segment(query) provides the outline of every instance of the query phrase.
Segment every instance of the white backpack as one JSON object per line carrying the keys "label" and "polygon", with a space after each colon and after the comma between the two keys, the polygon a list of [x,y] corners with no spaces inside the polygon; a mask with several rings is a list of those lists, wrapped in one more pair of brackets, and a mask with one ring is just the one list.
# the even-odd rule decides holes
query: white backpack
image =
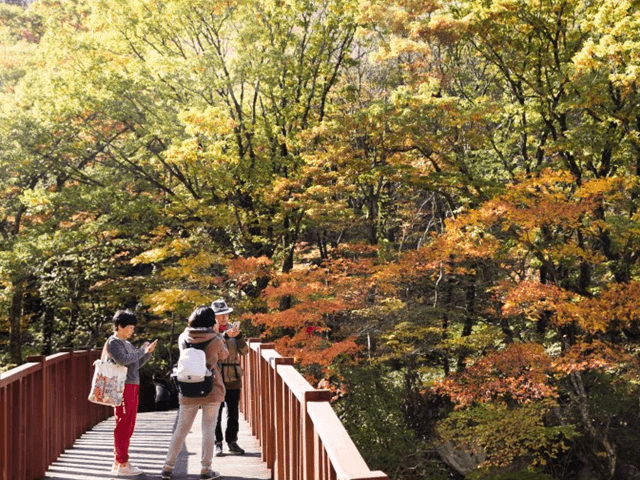
{"label": "white backpack", "polygon": [[179,359],[177,364],[173,371],[172,377],[180,393],[186,397],[205,397],[213,388],[213,371],[209,370],[206,365],[206,355],[205,350],[207,346],[212,340],[206,342],[195,344],[187,343],[187,348],[181,351]]}
{"label": "white backpack", "polygon": [[204,350],[203,350],[192,347],[181,350],[175,373],[178,381],[190,383],[194,383],[203,381],[206,375],[210,375],[210,371],[206,366],[206,355]]}

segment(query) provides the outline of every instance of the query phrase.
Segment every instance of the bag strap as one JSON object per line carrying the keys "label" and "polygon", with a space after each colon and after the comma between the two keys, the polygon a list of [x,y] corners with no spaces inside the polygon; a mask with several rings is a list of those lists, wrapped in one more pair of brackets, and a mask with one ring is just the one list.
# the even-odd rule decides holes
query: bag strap
{"label": "bag strap", "polygon": [[[237,379],[239,379],[241,375],[239,375],[238,371],[238,367],[240,367],[240,363],[231,363],[219,362],[220,367],[228,367],[233,366],[234,368],[235,374]],[[223,379],[223,382],[226,382],[227,380],[225,377],[225,368],[221,368],[222,375]]]}
{"label": "bag strap", "polygon": [[108,355],[109,355],[107,351],[108,339],[107,340],[103,348],[103,350],[101,356],[101,361],[105,361]]}
{"label": "bag strap", "polygon": [[198,343],[193,343],[185,341],[187,348],[195,348],[201,350],[206,350],[206,348],[213,339],[212,337],[210,340],[204,342]]}
{"label": "bag strap", "polygon": [[101,356],[101,361],[104,361],[109,360],[113,363],[117,365],[119,365],[113,358],[113,356],[109,353],[107,348],[109,340],[112,337],[109,337],[105,343]]}

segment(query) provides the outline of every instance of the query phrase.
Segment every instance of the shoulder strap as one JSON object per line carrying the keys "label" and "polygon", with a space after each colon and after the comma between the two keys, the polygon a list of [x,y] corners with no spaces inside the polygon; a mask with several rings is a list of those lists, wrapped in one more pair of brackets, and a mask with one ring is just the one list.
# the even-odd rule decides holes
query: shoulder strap
{"label": "shoulder strap", "polygon": [[199,343],[193,343],[184,341],[188,349],[189,348],[195,348],[201,350],[205,350],[208,345],[212,340],[213,342],[213,338],[212,338],[207,341]]}
{"label": "shoulder strap", "polygon": [[107,347],[109,339],[107,339],[103,348],[103,350],[101,356],[101,360],[104,361],[107,359],[108,354]]}

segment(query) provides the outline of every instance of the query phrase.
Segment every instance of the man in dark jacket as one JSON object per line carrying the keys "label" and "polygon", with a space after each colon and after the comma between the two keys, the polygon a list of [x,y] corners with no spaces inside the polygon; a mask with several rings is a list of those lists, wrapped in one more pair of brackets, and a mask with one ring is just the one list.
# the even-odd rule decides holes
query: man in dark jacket
{"label": "man in dark jacket", "polygon": [[[229,354],[228,358],[220,364],[226,391],[224,403],[220,406],[215,435],[216,439],[215,450],[215,456],[223,456],[223,440],[226,440],[229,453],[241,455],[246,452],[236,444],[239,426],[239,403],[242,383],[241,379],[243,372],[239,362],[239,355],[247,355],[248,347],[237,324],[229,325],[229,314],[234,310],[227,305],[226,300],[218,299],[211,304],[216,316],[216,320],[219,325],[219,330],[225,340]],[[222,412],[225,406],[227,411],[226,420],[226,428],[223,436],[221,422]]]}

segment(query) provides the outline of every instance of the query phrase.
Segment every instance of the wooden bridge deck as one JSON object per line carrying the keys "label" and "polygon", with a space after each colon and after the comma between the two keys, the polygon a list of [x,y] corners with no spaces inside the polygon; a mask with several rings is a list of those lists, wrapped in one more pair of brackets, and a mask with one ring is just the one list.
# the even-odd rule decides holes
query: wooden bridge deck
{"label": "wooden bridge deck", "polygon": [[[72,448],[67,450],[51,465],[46,473],[45,480],[82,480],[120,478],[109,474],[113,460],[113,431],[115,423],[114,417],[110,417],[77,439]],[[177,409],[166,412],[139,413],[130,447],[130,462],[141,469],[146,473],[134,478],[142,480],[159,478],[177,416]],[[267,480],[271,479],[271,473],[265,462],[261,461],[261,452],[258,440],[252,436],[250,427],[243,419],[241,413],[238,443],[245,451],[244,455],[226,455],[222,457],[213,457],[213,469],[220,472],[223,480],[242,480],[247,479]],[[195,480],[200,478],[201,413],[199,412],[177,460],[173,476],[178,480]]]}

